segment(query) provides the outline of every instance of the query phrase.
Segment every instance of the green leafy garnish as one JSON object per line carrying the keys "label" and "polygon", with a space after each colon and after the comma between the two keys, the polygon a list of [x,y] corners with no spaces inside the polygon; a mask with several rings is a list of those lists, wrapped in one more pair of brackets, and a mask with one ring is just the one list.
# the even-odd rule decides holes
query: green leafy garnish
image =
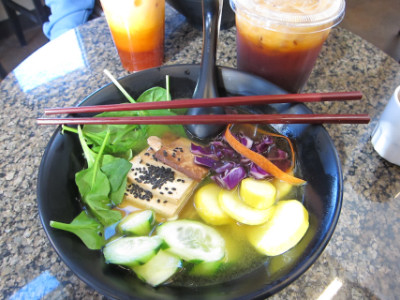
{"label": "green leafy garnish", "polygon": [[[113,208],[121,203],[127,186],[127,175],[132,166],[129,160],[147,146],[147,137],[156,135],[160,137],[166,132],[172,132],[178,135],[185,135],[185,131],[182,125],[86,125],[78,128],[63,126],[63,132],[68,131],[78,134],[79,139],[87,164],[87,168],[75,173],[75,181],[83,202],[87,208],[69,224],[51,221],[50,225],[54,228],[65,230],[73,233],[80,237],[87,247],[91,249],[100,249],[104,244],[104,239],[102,235],[104,228],[121,220],[121,213]],[[139,96],[137,102],[145,102],[168,101],[172,99],[169,93],[169,82],[167,77],[166,88],[156,87],[148,89]],[[158,109],[160,110],[136,111],[104,112],[96,116],[103,117],[177,115],[169,109]],[[136,102],[106,69],[106,73],[131,104]]]}
{"label": "green leafy garnish", "polygon": [[54,221],[50,221],[50,226],[54,228],[64,230],[72,233],[78,236],[88,248],[93,250],[97,250],[102,248],[104,244],[103,231],[103,227],[96,219],[89,216],[86,211],[82,211],[70,224]]}
{"label": "green leafy garnish", "polygon": [[[105,146],[108,142],[110,131],[106,135],[99,152],[96,156],[93,164],[86,169],[82,170],[75,175],[75,180],[82,198],[83,202],[87,204],[90,210],[97,219],[105,226],[110,225],[120,220],[121,216],[120,212],[111,209],[113,204],[109,198],[109,195],[112,190],[110,182],[106,174],[101,169],[102,158]],[[78,126],[78,132],[83,149],[85,149],[85,143],[80,126]],[[90,158],[94,153],[90,152]],[[123,178],[126,182],[126,177]],[[119,190],[120,185],[118,185]]]}
{"label": "green leafy garnish", "polygon": [[132,166],[130,162],[125,159],[111,156],[112,155],[105,155],[103,159],[103,163],[101,169],[107,177],[109,181],[110,185],[110,191],[109,198],[113,205],[117,205],[121,203],[126,189],[127,183],[127,175]]}

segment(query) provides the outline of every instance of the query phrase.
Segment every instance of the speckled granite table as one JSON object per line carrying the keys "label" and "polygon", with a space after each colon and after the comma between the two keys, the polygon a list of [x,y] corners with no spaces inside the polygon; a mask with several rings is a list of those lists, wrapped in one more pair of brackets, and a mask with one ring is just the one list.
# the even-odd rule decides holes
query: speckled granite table
{"label": "speckled granite table", "polygon": [[[342,211],[336,230],[328,246],[313,266],[295,282],[271,298],[276,299],[316,299],[330,286],[337,290],[334,299],[399,299],[400,247],[400,167],[391,164],[379,157],[370,144],[370,135],[380,114],[395,88],[400,82],[400,66],[395,61],[373,46],[347,31],[337,27],[332,32],[323,49],[313,73],[306,87],[306,91],[361,90],[365,96],[363,102],[352,103],[308,105],[316,112],[337,112],[358,111],[372,115],[372,122],[368,125],[326,126],[332,137],[342,162],[344,177],[344,195]],[[54,127],[36,127],[35,118],[41,115],[44,107],[73,105],[108,82],[102,71],[106,68],[119,77],[127,74],[121,67],[104,19],[98,18],[44,46],[19,65],[0,85],[1,112],[0,127],[0,234],[0,283],[2,299],[102,299],[100,295],[77,278],[59,258],[49,243],[40,223],[36,201],[36,180],[41,157]],[[168,7],[166,30],[166,64],[185,63],[199,63],[201,51],[201,32],[188,25],[183,17]],[[218,58],[218,65],[235,67],[235,28],[221,31]]]}

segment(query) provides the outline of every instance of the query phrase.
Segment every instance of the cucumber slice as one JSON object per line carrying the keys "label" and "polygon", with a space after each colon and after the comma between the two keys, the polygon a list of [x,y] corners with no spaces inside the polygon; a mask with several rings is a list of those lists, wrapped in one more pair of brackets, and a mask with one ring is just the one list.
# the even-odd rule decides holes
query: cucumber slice
{"label": "cucumber slice", "polygon": [[222,189],[219,194],[219,203],[223,210],[234,219],[244,224],[251,225],[258,225],[264,223],[270,219],[273,214],[274,210],[274,206],[267,209],[262,210],[253,208],[242,201],[239,196],[237,190],[233,190],[231,191]]}
{"label": "cucumber slice", "polygon": [[109,243],[104,247],[103,252],[105,259],[107,263],[117,264],[129,267],[145,263],[153,257],[157,253],[160,248],[162,244],[162,239],[156,235],[152,237],[123,237]]}
{"label": "cucumber slice", "polygon": [[211,276],[215,274],[218,270],[222,264],[222,261],[220,260],[221,261],[202,262],[198,264],[195,264],[191,270],[190,270],[189,274],[193,276]]}
{"label": "cucumber slice", "polygon": [[170,278],[181,266],[181,260],[176,256],[165,251],[161,250],[144,265],[138,266],[133,267],[132,269],[140,279],[149,284],[153,286],[157,286],[161,284]]}
{"label": "cucumber slice", "polygon": [[156,229],[159,236],[164,239],[165,243],[169,246],[168,251],[187,261],[193,262],[212,261],[217,261],[223,258],[225,254],[225,242],[221,235],[213,228],[197,221],[187,220],[178,220],[164,223]]}
{"label": "cucumber slice", "polygon": [[154,212],[150,210],[143,210],[145,211],[134,212],[130,214],[121,221],[118,225],[118,230],[122,233],[128,235],[144,236],[150,233],[155,222]]}

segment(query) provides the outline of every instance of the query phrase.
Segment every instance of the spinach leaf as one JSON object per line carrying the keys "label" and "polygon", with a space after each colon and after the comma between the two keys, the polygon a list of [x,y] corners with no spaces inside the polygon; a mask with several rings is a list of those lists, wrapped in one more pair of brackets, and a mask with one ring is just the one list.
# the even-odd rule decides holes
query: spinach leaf
{"label": "spinach leaf", "polygon": [[[136,128],[132,128],[131,125],[107,125],[103,132],[96,133],[95,139],[92,138],[93,132],[91,132],[92,128],[86,126],[85,126],[83,131],[85,135],[89,140],[89,144],[91,142],[93,151],[98,152],[100,148],[101,144],[100,140],[104,139],[105,134],[109,131],[111,131],[110,142],[105,148],[105,153],[117,156],[126,157],[126,153],[132,151],[132,148],[135,153],[142,149],[146,146],[146,129],[140,127]],[[90,126],[96,126],[95,124]]]}
{"label": "spinach leaf", "polygon": [[81,146],[84,152],[84,155],[88,165],[88,168],[91,168],[94,164],[96,159],[97,153],[96,153],[89,148],[86,142],[84,137],[80,125],[78,128],[78,135]]}
{"label": "spinach leaf", "polygon": [[92,250],[96,250],[101,249],[104,244],[103,231],[103,226],[95,219],[89,216],[86,211],[82,211],[70,224],[54,221],[50,221],[50,226],[54,228],[64,230],[72,233],[78,236],[88,248]]}
{"label": "spinach leaf", "polygon": [[[137,102],[146,102],[169,101],[171,97],[169,93],[166,89],[159,87],[155,87],[147,90],[141,94],[137,100]],[[185,135],[185,131],[182,125],[144,125],[141,127],[146,127],[147,137],[155,135],[160,137],[166,132],[172,131],[174,133],[178,135]],[[174,116],[177,114],[169,109],[160,109],[158,110],[152,110],[146,111],[149,116],[161,116],[165,115]]]}
{"label": "spinach leaf", "polygon": [[117,158],[109,155],[105,155],[103,159],[103,163],[101,169],[108,178],[110,185],[111,190],[109,196],[109,198],[114,205],[120,204],[123,198],[127,183],[127,175],[133,165],[125,159],[121,158]]}
{"label": "spinach leaf", "polygon": [[[120,157],[130,159],[133,155],[137,153],[147,146],[146,140],[150,135],[162,136],[163,133],[170,130],[179,135],[185,135],[185,129],[180,125],[96,125],[85,125],[83,128],[83,133],[86,139],[87,144],[91,146],[91,150],[98,153],[108,131],[110,134],[109,142],[105,147],[105,153]],[[135,111],[105,112],[97,115],[99,117],[143,116],[174,115],[177,114],[168,109],[159,109],[161,110]],[[142,93],[137,100],[137,102],[146,102],[167,101],[171,99],[169,92],[165,89],[160,87],[153,87]],[[64,128],[74,132],[74,128]]]}
{"label": "spinach leaf", "polygon": [[[111,209],[111,203],[108,195],[109,195],[111,189],[109,181],[106,175],[102,171],[97,171],[93,168],[89,168],[81,171],[76,174],[75,179],[80,193],[83,201],[88,207],[93,214],[104,226],[108,226],[120,220],[122,215],[117,211]],[[95,174],[96,180],[92,181]]]}
{"label": "spinach leaf", "polygon": [[116,210],[112,210],[110,206],[108,197],[101,194],[91,193],[86,197],[85,201],[90,208],[90,210],[101,223],[106,227],[111,225],[121,220],[122,216],[120,212]]}
{"label": "spinach leaf", "polygon": [[171,97],[167,94],[167,90],[163,88],[159,87],[153,87],[143,92],[136,101],[137,102],[149,102],[168,101]]}
{"label": "spinach leaf", "polygon": [[[121,219],[121,214],[117,211],[111,209],[112,204],[109,198],[109,194],[111,190],[109,179],[101,170],[100,166],[105,146],[108,143],[110,132],[108,132],[104,140],[101,148],[98,154],[96,155],[94,163],[89,167],[75,174],[75,180],[82,198],[83,202],[87,204],[89,209],[98,220],[105,226],[111,225]],[[80,136],[80,140],[83,144],[82,146],[84,147],[85,142],[82,136],[82,131],[79,125],[78,128],[78,133]]]}
{"label": "spinach leaf", "polygon": [[[139,147],[143,148],[143,144],[137,141],[142,141],[146,134],[145,130],[140,125],[85,125],[83,128],[83,132],[88,141],[88,145],[92,145],[92,150],[97,152],[102,144],[107,132],[110,132],[109,142],[105,148],[105,153],[115,155],[119,155],[128,151]],[[119,112],[106,112],[96,115],[99,117],[128,117],[137,116],[137,112],[131,111],[123,111]]]}

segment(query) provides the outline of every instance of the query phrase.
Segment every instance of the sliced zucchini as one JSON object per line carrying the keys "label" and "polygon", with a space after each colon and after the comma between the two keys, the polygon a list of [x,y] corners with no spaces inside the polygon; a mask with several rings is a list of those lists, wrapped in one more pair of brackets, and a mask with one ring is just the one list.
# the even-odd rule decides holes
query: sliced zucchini
{"label": "sliced zucchini", "polygon": [[262,210],[256,209],[251,207],[243,202],[240,198],[237,190],[230,190],[232,191],[222,189],[219,195],[219,203],[223,210],[234,219],[244,224],[251,225],[258,225],[266,222],[272,215],[274,210],[274,205],[270,208]]}
{"label": "sliced zucchini", "polygon": [[124,234],[128,235],[143,236],[148,235],[151,231],[155,222],[154,212],[150,210],[145,210],[143,211],[134,212],[125,217],[118,225],[118,231]]}
{"label": "sliced zucchini", "polygon": [[197,221],[187,220],[168,221],[157,228],[157,233],[164,241],[168,246],[168,251],[189,262],[217,261],[223,258],[225,254],[225,242],[221,235],[213,228]]}
{"label": "sliced zucchini", "polygon": [[277,203],[274,214],[268,222],[259,226],[249,226],[247,232],[250,243],[261,253],[270,256],[274,256],[282,254],[297,244],[304,236],[309,226],[309,218],[308,213],[304,206],[298,200],[282,200]]}
{"label": "sliced zucchini", "polygon": [[134,266],[132,269],[140,279],[149,284],[153,286],[157,286],[161,284],[167,280],[173,275],[174,275],[181,266],[181,260],[176,256],[172,254],[162,250],[161,250],[146,263],[142,265],[138,266]]}
{"label": "sliced zucchini", "polygon": [[107,263],[117,264],[129,267],[145,263],[153,257],[157,253],[161,246],[163,241],[160,237],[156,236],[151,237],[123,237],[113,241],[109,243],[104,247],[103,252],[105,259]]}
{"label": "sliced zucchini", "polygon": [[203,186],[195,193],[194,197],[194,201],[197,212],[200,216],[207,224],[214,225],[221,225],[228,224],[233,222],[232,218],[223,211],[220,206],[218,202],[218,195],[221,189],[217,184],[213,183],[208,184]]}

